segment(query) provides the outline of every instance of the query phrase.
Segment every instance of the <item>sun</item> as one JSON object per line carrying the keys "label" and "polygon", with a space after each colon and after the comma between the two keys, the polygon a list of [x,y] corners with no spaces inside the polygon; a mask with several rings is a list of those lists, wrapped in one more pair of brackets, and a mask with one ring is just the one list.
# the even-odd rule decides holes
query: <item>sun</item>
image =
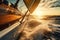
{"label": "sun", "polygon": [[43,14],[43,11],[39,9],[41,8],[37,7],[33,13],[31,15],[35,16],[37,18],[42,18]]}

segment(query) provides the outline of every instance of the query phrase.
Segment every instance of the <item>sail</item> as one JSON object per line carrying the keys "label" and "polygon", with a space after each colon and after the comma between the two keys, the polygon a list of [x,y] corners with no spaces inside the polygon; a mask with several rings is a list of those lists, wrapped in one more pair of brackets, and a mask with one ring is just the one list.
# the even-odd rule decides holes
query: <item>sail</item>
{"label": "sail", "polygon": [[31,13],[33,12],[38,5],[40,1],[41,0],[23,0],[26,6]]}

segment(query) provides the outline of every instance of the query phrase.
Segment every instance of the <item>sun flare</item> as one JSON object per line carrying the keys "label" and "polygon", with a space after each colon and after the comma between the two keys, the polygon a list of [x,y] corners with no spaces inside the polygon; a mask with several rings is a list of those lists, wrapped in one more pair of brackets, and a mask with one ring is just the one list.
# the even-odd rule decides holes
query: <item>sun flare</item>
{"label": "sun flare", "polygon": [[30,15],[32,15],[37,18],[42,18],[43,14],[43,11],[39,9],[41,8],[37,7],[35,11]]}

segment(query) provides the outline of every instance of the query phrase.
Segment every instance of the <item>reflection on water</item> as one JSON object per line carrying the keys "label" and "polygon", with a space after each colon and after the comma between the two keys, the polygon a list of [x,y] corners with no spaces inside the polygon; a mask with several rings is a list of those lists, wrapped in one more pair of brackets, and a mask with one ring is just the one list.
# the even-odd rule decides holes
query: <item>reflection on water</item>
{"label": "reflection on water", "polygon": [[[21,36],[23,37],[20,38],[20,40],[60,40],[60,27],[59,23],[60,25],[59,21],[60,23],[59,19],[56,18],[60,18],[60,15],[59,17],[57,16],[49,16],[43,19],[38,19],[40,20],[33,18],[35,17],[32,17],[30,16],[26,23],[26,25],[23,32],[25,34]],[[47,18],[47,19],[46,20],[46,18]],[[56,22],[57,22],[57,23],[56,24]]]}

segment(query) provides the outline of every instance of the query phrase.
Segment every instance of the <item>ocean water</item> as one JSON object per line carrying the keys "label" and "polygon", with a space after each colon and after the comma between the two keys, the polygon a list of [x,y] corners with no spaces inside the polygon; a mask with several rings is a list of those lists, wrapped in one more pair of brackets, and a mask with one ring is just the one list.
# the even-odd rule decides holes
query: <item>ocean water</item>
{"label": "ocean water", "polygon": [[55,20],[54,18],[55,18],[57,17],[52,17],[53,19],[49,20],[51,19],[47,20],[37,19],[33,17],[30,16],[28,20],[26,22],[24,26],[25,26],[25,27],[22,33],[23,34],[20,38],[19,40],[60,40],[60,27],[59,23],[55,23],[57,22],[60,22],[59,20]]}

